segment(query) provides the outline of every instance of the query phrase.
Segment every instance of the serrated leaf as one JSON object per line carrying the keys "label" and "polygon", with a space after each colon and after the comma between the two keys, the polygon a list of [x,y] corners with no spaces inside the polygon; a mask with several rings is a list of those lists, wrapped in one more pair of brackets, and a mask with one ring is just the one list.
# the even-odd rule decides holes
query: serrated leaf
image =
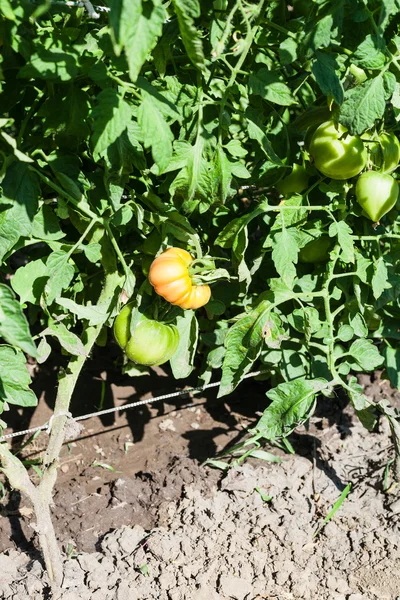
{"label": "serrated leaf", "polygon": [[149,0],[111,0],[110,20],[114,50],[118,56],[124,48],[129,67],[129,73],[131,80],[135,82],[146,59],[155,46],[162,33],[162,29],[166,14],[161,2]]}
{"label": "serrated leaf", "polygon": [[339,68],[335,56],[331,54],[327,54],[317,51],[315,54],[316,58],[313,62],[312,67],[312,71],[317,82],[323,94],[327,96],[331,95],[338,105],[342,104],[344,97],[343,87],[337,74]]}
{"label": "serrated leaf", "polygon": [[51,207],[45,204],[43,204],[35,216],[32,225],[32,230],[31,234],[35,239],[46,241],[55,240],[59,240],[65,237],[65,235],[60,226],[59,220]]}
{"label": "serrated leaf", "polygon": [[13,291],[6,285],[0,283],[0,335],[7,343],[20,349],[31,356],[35,357],[37,353],[35,344],[30,333],[28,322],[22,310],[20,303],[15,297]]}
{"label": "serrated leaf", "polygon": [[200,70],[205,70],[205,61],[202,40],[199,30],[195,27],[194,20],[200,16],[200,5],[198,0],[171,0],[177,17],[182,40],[189,58],[194,66]]}
{"label": "serrated leaf", "polygon": [[86,356],[86,352],[83,344],[79,337],[75,334],[67,329],[67,328],[62,322],[54,323],[49,324],[49,327],[44,330],[41,335],[50,335],[58,339],[58,340],[61,345],[69,354],[77,356]]}
{"label": "serrated leaf", "polygon": [[371,340],[363,339],[359,339],[352,343],[349,350],[349,354],[353,357],[361,368],[362,369],[368,371],[372,371],[378,367],[384,362],[384,358],[380,355],[378,350]]}
{"label": "serrated leaf", "polygon": [[265,154],[270,161],[277,165],[284,166],[281,160],[274,150],[271,143],[268,138],[265,132],[252,120],[248,119],[247,122],[249,137],[257,141]]}
{"label": "serrated leaf", "polygon": [[[270,302],[264,300],[249,314],[243,317],[230,328],[225,338],[225,347],[226,351],[224,361],[222,367],[222,374],[218,397],[221,397],[232,392],[240,382],[243,376],[248,372],[259,355],[264,341],[262,333],[263,327],[263,322],[259,318],[261,314],[270,309]],[[253,331],[253,328],[258,321],[258,325],[257,330]],[[252,335],[252,344],[250,344],[250,338]],[[259,340],[255,342],[256,336]]]}
{"label": "serrated leaf", "polygon": [[387,95],[382,74],[380,74],[376,77],[368,80],[364,83],[346,91],[345,100],[340,109],[339,118],[340,123],[347,127],[352,135],[360,135],[375,124],[375,120],[382,118],[385,110]]}
{"label": "serrated leaf", "polygon": [[329,236],[333,237],[337,236],[339,244],[341,248],[341,257],[344,262],[349,263],[349,262],[354,263],[355,261],[354,248],[354,242],[352,238],[352,231],[350,227],[343,221],[339,221],[331,224],[329,228]]}
{"label": "serrated leaf", "polygon": [[93,153],[94,158],[97,162],[107,151],[109,146],[115,142],[127,127],[132,115],[130,106],[125,101],[115,88],[108,88],[99,93],[97,97],[98,103],[93,110],[91,115],[93,119],[92,129],[93,131],[92,137]]}
{"label": "serrated leaf", "polygon": [[151,148],[154,161],[157,165],[160,173],[167,168],[172,156],[172,144],[173,136],[171,130],[162,114],[154,103],[149,95],[146,95],[138,110],[137,118],[143,134],[144,144],[146,148]]}
{"label": "serrated leaf", "polygon": [[2,184],[3,191],[2,198],[2,203],[12,205],[6,210],[0,211],[0,264],[7,252],[11,250],[21,237],[28,237],[31,233],[33,220],[38,208],[38,199],[40,192],[39,182],[36,174],[30,171],[26,163],[14,162],[7,169],[5,177]]}
{"label": "serrated leaf", "polygon": [[32,407],[37,405],[37,399],[34,393],[29,387],[31,379],[26,367],[24,354],[8,346],[0,346],[0,401],[24,407]]}
{"label": "serrated leaf", "polygon": [[68,254],[61,250],[57,250],[49,255],[46,262],[49,278],[45,286],[46,301],[49,305],[60,295],[64,289],[68,288],[74,276],[75,271],[74,266],[70,263]]}
{"label": "serrated leaf", "polygon": [[365,39],[359,45],[354,54],[353,57],[354,62],[363,68],[368,69],[382,69],[384,66],[386,61],[385,52],[385,41],[383,37],[375,35],[367,35]]}
{"label": "serrated leaf", "polygon": [[58,298],[56,303],[65,308],[75,315],[80,319],[84,319],[89,321],[89,324],[94,326],[103,323],[107,320],[108,313],[106,307],[102,305],[96,305],[88,306],[80,305],[70,299],[66,298]]}
{"label": "serrated leaf", "polygon": [[388,280],[388,270],[384,258],[381,256],[378,260],[374,262],[374,274],[372,278],[372,287],[374,296],[377,300],[381,296],[385,289],[391,289],[391,285]]}
{"label": "serrated leaf", "polygon": [[199,329],[197,319],[194,311],[189,310],[185,311],[183,316],[178,316],[176,320],[176,324],[180,337],[179,345],[175,353],[170,360],[171,369],[173,374],[176,379],[183,378],[187,378],[193,370],[193,363],[197,346]]}
{"label": "serrated leaf", "polygon": [[25,266],[19,267],[11,281],[11,285],[14,290],[20,297],[21,303],[29,302],[36,305],[40,305],[40,299],[49,276],[49,271],[43,259],[37,259],[39,260],[29,262]]}
{"label": "serrated leaf", "polygon": [[273,441],[286,436],[298,425],[311,415],[315,406],[316,395],[324,388],[327,387],[327,381],[323,379],[308,380],[304,378],[280,384],[273,389],[268,391],[267,395],[272,402],[263,414],[253,431],[268,440]]}
{"label": "serrated leaf", "polygon": [[291,230],[285,228],[280,232],[274,233],[272,237],[272,259],[274,262],[276,270],[282,278],[283,282],[290,288],[292,287],[296,274],[295,264],[297,264],[299,248],[296,239]]}
{"label": "serrated leaf", "polygon": [[345,324],[340,326],[338,333],[338,337],[341,341],[346,342],[350,341],[354,337],[355,333],[353,328],[349,325]]}
{"label": "serrated leaf", "polygon": [[289,106],[297,103],[296,99],[294,98],[290,89],[281,79],[278,73],[269,70],[265,68],[261,68],[257,73],[250,75],[249,82],[249,87],[250,93],[258,95],[268,101],[281,106]]}

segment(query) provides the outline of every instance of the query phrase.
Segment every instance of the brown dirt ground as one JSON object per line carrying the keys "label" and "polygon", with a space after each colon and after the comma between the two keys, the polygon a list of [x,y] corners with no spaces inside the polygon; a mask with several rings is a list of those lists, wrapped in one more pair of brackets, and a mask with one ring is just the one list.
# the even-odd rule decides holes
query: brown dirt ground
{"label": "brown dirt ground", "polygon": [[[186,396],[83,422],[84,429],[76,440],[64,446],[54,500],[54,520],[60,543],[69,556],[66,563],[65,600],[229,600],[277,599],[354,600],[395,600],[400,593],[398,566],[400,558],[400,499],[396,485],[384,492],[382,486],[384,469],[393,452],[386,421],[381,421],[376,431],[370,434],[361,428],[343,396],[322,400],[308,427],[299,428],[290,438],[297,455],[285,455],[277,448],[270,450],[284,459],[281,465],[252,460],[227,474],[200,465],[205,460],[239,439],[266,405],[264,382],[246,380],[230,398],[217,399],[215,390],[195,396]],[[0,505],[0,599],[46,598],[46,576],[38,559],[32,512],[27,500],[9,490]],[[83,373],[71,410],[74,415],[89,413],[102,402],[104,408],[174,391],[180,387],[165,370],[157,369],[150,375],[133,380],[121,375],[116,355],[110,357],[100,348]],[[55,398],[56,368],[47,363],[36,376],[34,385],[41,400],[36,410],[15,415],[12,426],[17,430],[47,422]],[[400,393],[392,391],[377,373],[373,378],[360,376],[366,392],[372,398],[390,397],[395,404],[400,404]],[[354,486],[351,495],[317,539],[312,535],[350,480]],[[47,440],[43,432],[24,451],[25,459],[38,457]],[[273,498],[265,503],[256,487]]]}

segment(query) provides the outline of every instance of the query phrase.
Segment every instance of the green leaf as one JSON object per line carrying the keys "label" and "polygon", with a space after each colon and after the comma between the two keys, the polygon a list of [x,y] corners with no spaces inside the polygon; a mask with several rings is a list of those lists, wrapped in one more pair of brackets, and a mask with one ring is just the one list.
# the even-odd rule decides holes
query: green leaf
{"label": "green leaf", "polygon": [[278,74],[265,68],[261,68],[257,73],[250,75],[249,82],[249,87],[250,93],[258,95],[268,101],[281,106],[288,106],[297,103],[291,92],[290,88],[283,82]]}
{"label": "green leaf", "polygon": [[372,278],[372,287],[374,296],[377,300],[381,296],[385,289],[391,289],[391,285],[388,280],[388,270],[385,261],[384,257],[380,256],[378,260],[374,262],[374,274]]}
{"label": "green leaf", "polygon": [[180,338],[179,344],[177,350],[170,360],[171,369],[173,374],[176,379],[183,378],[187,378],[193,370],[193,363],[198,341],[198,323],[194,311],[186,310],[183,316],[178,316],[176,320],[176,326],[179,332]]}
{"label": "green leaf", "polygon": [[36,239],[46,241],[55,240],[59,240],[65,237],[65,235],[60,226],[59,220],[50,206],[46,204],[43,204],[35,216],[32,225],[32,230],[31,235]]}
{"label": "green leaf", "polygon": [[338,105],[342,104],[344,97],[343,87],[337,74],[338,66],[335,55],[319,52],[315,53],[316,58],[313,62],[312,69],[313,74],[323,94],[327,96],[331,95]]}
{"label": "green leaf", "polygon": [[200,33],[194,24],[194,20],[200,16],[200,5],[198,0],[171,0],[177,17],[182,40],[188,56],[193,65],[200,70],[205,70],[205,61],[202,41]]}
{"label": "green leaf", "polygon": [[346,91],[345,100],[340,109],[339,118],[340,123],[347,127],[352,135],[360,135],[375,124],[375,120],[382,118],[385,110],[388,95],[385,89],[384,80],[384,76],[380,73],[377,77],[368,80],[364,83]]}
{"label": "green leaf", "polygon": [[297,58],[297,53],[298,45],[296,41],[291,37],[287,37],[284,41],[282,41],[279,47],[279,51],[280,61],[282,65],[288,65],[294,62]]}
{"label": "green leaf", "polygon": [[225,147],[232,156],[242,158],[246,156],[247,156],[248,152],[243,146],[241,142],[237,139],[233,139],[228,142]]}
{"label": "green leaf", "polygon": [[21,303],[29,302],[36,305],[40,306],[40,300],[49,276],[49,271],[43,259],[37,259],[39,260],[29,262],[24,266],[18,268],[14,276],[11,281],[11,285],[15,292],[19,295]]}
{"label": "green leaf", "polygon": [[14,22],[16,18],[9,0],[0,0],[0,11],[5,18],[9,20],[14,20]]}
{"label": "green leaf", "polygon": [[385,367],[391,383],[394,388],[400,390],[400,348],[393,348],[386,346],[383,350],[384,357],[385,363]]}
{"label": "green leaf", "polygon": [[30,171],[26,163],[14,162],[8,168],[2,185],[3,189],[2,202],[5,204],[12,204],[9,208],[0,212],[0,263],[7,252],[11,250],[21,237],[28,237],[31,233],[33,220],[38,207],[38,199],[40,192],[40,188],[36,174]]}
{"label": "green leaf", "polygon": [[349,354],[354,358],[362,370],[372,371],[380,366],[384,362],[384,358],[380,355],[378,350],[371,340],[363,339],[359,339],[352,343],[349,350]]}
{"label": "green leaf", "polygon": [[365,69],[381,69],[384,67],[386,60],[385,53],[385,42],[384,38],[376,35],[367,35],[365,39],[361,42],[353,56],[353,59],[355,63]]}
{"label": "green leaf", "polygon": [[70,299],[66,298],[57,298],[57,304],[65,308],[75,315],[80,319],[84,319],[89,321],[89,325],[95,326],[105,322],[107,319],[107,313],[106,308],[102,305],[98,305],[88,306],[80,305]]}
{"label": "green leaf", "polygon": [[16,299],[12,290],[4,284],[0,284],[0,336],[9,344],[19,348],[31,356],[35,357],[37,353],[36,348],[31,336],[28,323],[20,304]]}
{"label": "green leaf", "polygon": [[[235,389],[240,382],[242,378],[251,368],[254,362],[258,357],[261,351],[264,340],[263,335],[263,328],[270,312],[270,302],[264,300],[249,314],[243,317],[234,324],[229,330],[225,338],[225,344],[226,352],[222,368],[222,374],[218,397],[221,397],[230,393]],[[263,318],[258,318],[263,314]]]}
{"label": "green leaf", "polygon": [[161,174],[167,168],[172,156],[172,145],[173,135],[164,117],[150,96],[147,94],[138,110],[137,118],[142,131],[145,148],[151,148],[154,161],[157,165]]}
{"label": "green leaf", "polygon": [[109,146],[115,142],[127,127],[132,116],[130,107],[119,94],[117,90],[113,88],[109,88],[102,91],[97,97],[98,104],[93,110],[91,115],[93,119],[92,129],[93,131],[92,139],[94,160],[98,161],[107,151]]}
{"label": "green leaf", "polygon": [[339,221],[331,224],[329,228],[329,236],[333,237],[337,236],[339,244],[341,248],[341,257],[344,262],[349,263],[349,262],[354,263],[355,261],[354,248],[354,242],[352,238],[352,231],[350,227],[343,221]]}
{"label": "green leaf", "polygon": [[296,274],[295,264],[297,263],[299,250],[296,238],[291,230],[285,228],[280,232],[274,233],[272,237],[272,248],[273,246],[272,257],[276,269],[281,276],[284,283],[290,288],[292,287]]}
{"label": "green leaf", "polygon": [[259,143],[260,147],[269,160],[275,164],[282,166],[283,164],[281,160],[274,150],[271,143],[268,138],[265,132],[252,120],[248,119],[247,121],[249,137],[255,140]]}
{"label": "green leaf", "polygon": [[62,291],[69,286],[74,276],[75,271],[74,266],[70,263],[68,254],[61,250],[59,250],[50,254],[47,259],[46,264],[48,271],[49,278],[45,286],[46,302],[50,304],[61,295]]}
{"label": "green leaf", "polygon": [[124,48],[129,67],[129,73],[131,80],[135,82],[146,59],[154,48],[161,33],[166,14],[161,2],[157,0],[112,0],[110,10],[110,20],[114,49],[118,56]]}
{"label": "green leaf", "polygon": [[377,420],[377,409],[371,402],[363,392],[363,387],[359,384],[354,376],[349,378],[348,384],[350,389],[347,389],[349,396],[358,417],[365,428],[370,431],[374,430]]}
{"label": "green leaf", "polygon": [[341,341],[346,342],[350,341],[354,337],[355,333],[353,328],[349,325],[345,324],[340,326],[338,333],[338,337]]}
{"label": "green leaf", "polygon": [[267,396],[272,402],[264,412],[253,432],[258,435],[273,442],[282,437],[285,437],[291,433],[293,429],[310,417],[315,407],[316,395],[322,390],[327,387],[327,381],[323,379],[309,380],[305,379],[298,379],[280,384],[273,389],[267,392]]}
{"label": "green leaf", "polygon": [[69,330],[67,328],[63,323],[59,322],[58,323],[54,322],[49,325],[41,334],[43,336],[50,335],[58,339],[58,340],[61,345],[69,354],[77,356],[87,356],[84,346],[82,342],[78,336]]}
{"label": "green leaf", "polygon": [[37,399],[34,393],[29,387],[31,379],[26,367],[24,354],[8,346],[3,346],[0,346],[0,400],[7,403],[24,407],[33,407],[37,405]]}
{"label": "green leaf", "polygon": [[47,339],[43,337],[40,341],[40,342],[37,349],[37,360],[38,364],[42,364],[47,360],[51,353],[52,349],[50,345],[46,340]]}
{"label": "green leaf", "polygon": [[86,257],[90,262],[95,263],[100,261],[102,256],[102,249],[101,244],[97,243],[92,243],[88,244],[83,247],[84,251]]}
{"label": "green leaf", "polygon": [[36,52],[32,54],[28,62],[22,67],[18,73],[18,77],[30,79],[42,78],[41,79],[66,82],[75,78],[78,73],[77,55],[65,51],[55,44],[49,48],[41,47]]}

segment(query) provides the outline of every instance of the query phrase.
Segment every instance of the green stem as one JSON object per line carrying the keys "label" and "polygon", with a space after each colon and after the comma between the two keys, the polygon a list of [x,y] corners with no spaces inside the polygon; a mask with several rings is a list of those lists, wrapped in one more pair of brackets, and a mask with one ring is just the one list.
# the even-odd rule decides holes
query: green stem
{"label": "green stem", "polygon": [[130,276],[131,275],[131,271],[125,260],[125,259],[119,247],[108,221],[105,220],[104,223],[105,228],[107,232],[112,245],[114,248],[123,268],[124,272],[126,276]]}

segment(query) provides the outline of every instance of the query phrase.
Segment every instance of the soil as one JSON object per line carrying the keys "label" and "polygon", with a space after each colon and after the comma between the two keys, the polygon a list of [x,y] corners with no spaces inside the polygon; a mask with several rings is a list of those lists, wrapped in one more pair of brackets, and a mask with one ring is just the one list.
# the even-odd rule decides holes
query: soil
{"label": "soil", "polygon": [[[252,459],[225,472],[201,465],[203,461],[242,438],[246,427],[255,421],[266,404],[265,383],[247,379],[230,398],[217,399],[213,389],[207,395],[185,396],[123,412],[107,419],[94,418],[83,422],[85,429],[75,441],[64,446],[54,501],[54,524],[66,559],[62,600],[372,600],[396,600],[400,595],[400,497],[398,489],[384,473],[393,452],[388,424],[382,419],[373,433],[366,432],[354,416],[345,398],[323,399],[307,427],[298,428],[290,438],[296,454],[290,455],[275,447],[265,448],[282,460],[281,464]],[[33,513],[26,499],[9,490],[0,504],[0,599],[10,600],[51,598],[35,537]],[[84,372],[72,406],[74,416],[92,411],[93,405],[107,407],[173,391],[177,384],[162,368],[134,381],[121,374],[113,356],[106,359],[100,350]],[[55,388],[55,372],[50,364],[34,378],[41,401],[35,412],[18,414],[12,424],[16,430],[44,423],[50,417]],[[360,376],[366,394],[375,399],[387,397],[400,406],[400,397],[377,373],[374,377]],[[22,451],[25,458],[38,458],[47,440],[44,432]],[[348,483],[352,483],[351,493],[324,527],[324,520]]]}

